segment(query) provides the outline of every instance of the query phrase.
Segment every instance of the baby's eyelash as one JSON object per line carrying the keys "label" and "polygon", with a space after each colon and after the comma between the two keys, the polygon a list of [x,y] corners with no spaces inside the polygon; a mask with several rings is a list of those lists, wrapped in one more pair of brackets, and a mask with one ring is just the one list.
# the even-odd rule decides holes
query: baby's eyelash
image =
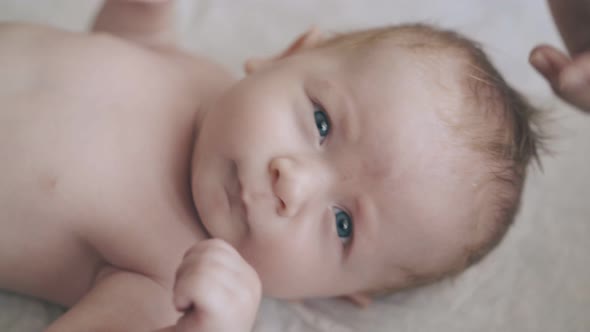
{"label": "baby's eyelash", "polygon": [[320,138],[320,143],[321,145],[329,135],[331,130],[331,122],[328,113],[325,109],[319,102],[312,100],[313,112],[315,124],[319,134]]}
{"label": "baby's eyelash", "polygon": [[343,209],[338,207],[334,207],[334,218],[336,225],[336,231],[338,236],[343,244],[344,245],[348,245],[352,239],[354,235],[354,224],[352,215],[347,211]]}

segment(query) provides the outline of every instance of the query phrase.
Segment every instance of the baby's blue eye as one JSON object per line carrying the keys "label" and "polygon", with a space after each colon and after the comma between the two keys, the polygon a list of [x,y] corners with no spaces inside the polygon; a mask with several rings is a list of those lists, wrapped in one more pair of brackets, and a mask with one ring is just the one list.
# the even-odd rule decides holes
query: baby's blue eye
{"label": "baby's blue eye", "polygon": [[337,232],[342,241],[345,242],[351,238],[353,231],[353,227],[352,218],[345,211],[335,208],[335,219]]}
{"label": "baby's blue eye", "polygon": [[330,124],[328,116],[326,112],[322,106],[316,103],[314,103],[314,117],[316,125],[322,141],[326,138],[329,133],[330,129]]}

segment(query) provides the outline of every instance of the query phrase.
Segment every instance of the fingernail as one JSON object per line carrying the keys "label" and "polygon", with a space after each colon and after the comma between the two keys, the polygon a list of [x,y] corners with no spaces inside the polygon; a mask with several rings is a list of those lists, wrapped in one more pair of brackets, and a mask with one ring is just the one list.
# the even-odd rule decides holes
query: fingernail
{"label": "fingernail", "polygon": [[541,52],[537,51],[538,52],[534,52],[531,56],[530,61],[535,67],[544,71],[548,69],[550,65],[548,60],[546,56]]}

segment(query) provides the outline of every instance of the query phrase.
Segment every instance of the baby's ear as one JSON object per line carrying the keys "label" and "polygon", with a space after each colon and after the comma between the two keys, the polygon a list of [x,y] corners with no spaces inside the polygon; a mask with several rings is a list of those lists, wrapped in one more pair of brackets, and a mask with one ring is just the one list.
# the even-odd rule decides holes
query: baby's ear
{"label": "baby's ear", "polygon": [[246,74],[250,74],[270,63],[274,61],[282,59],[302,50],[316,46],[324,39],[323,35],[317,27],[313,26],[301,35],[294,41],[282,52],[277,55],[267,58],[253,58],[246,61],[244,65],[244,70]]}
{"label": "baby's ear", "polygon": [[363,293],[355,293],[353,294],[348,295],[341,297],[344,299],[350,302],[363,309],[367,308],[372,302],[372,299],[370,295]]}

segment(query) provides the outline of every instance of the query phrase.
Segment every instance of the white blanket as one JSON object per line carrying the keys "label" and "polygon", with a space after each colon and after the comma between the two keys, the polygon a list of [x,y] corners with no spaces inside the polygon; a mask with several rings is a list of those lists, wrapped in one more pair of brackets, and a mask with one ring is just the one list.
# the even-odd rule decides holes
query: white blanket
{"label": "white blanket", "polygon": [[[527,63],[528,52],[535,43],[543,41],[561,45],[543,0],[457,0],[453,1],[423,0],[184,0],[181,5],[181,22],[183,41],[191,49],[213,57],[238,72],[244,58],[254,55],[266,55],[283,47],[296,35],[314,23],[329,31],[412,21],[430,22],[457,29],[481,41],[506,77],[538,105],[550,110],[549,123],[553,140],[551,144],[553,155],[544,157],[544,173],[533,171],[526,186],[524,205],[515,225],[501,246],[482,263],[457,278],[418,290],[387,297],[361,311],[347,303],[334,300],[312,301],[296,304],[287,304],[272,300],[264,300],[255,331],[413,331],[509,331],[590,332],[590,210],[590,116],[584,116],[558,101],[552,96],[548,87]],[[98,3],[93,1],[45,0],[0,0],[0,20],[22,20],[47,23],[81,31],[88,23]],[[0,293],[0,332],[39,331],[60,313],[60,308],[8,293]]]}

